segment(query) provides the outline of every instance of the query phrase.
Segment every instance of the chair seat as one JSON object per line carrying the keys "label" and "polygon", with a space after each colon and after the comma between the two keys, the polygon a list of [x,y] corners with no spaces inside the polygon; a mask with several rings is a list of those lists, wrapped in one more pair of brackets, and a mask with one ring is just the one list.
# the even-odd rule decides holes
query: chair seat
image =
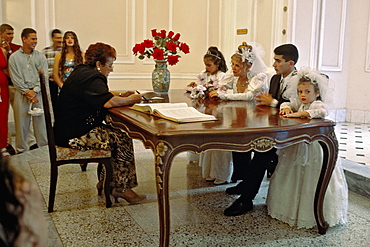
{"label": "chair seat", "polygon": [[63,160],[84,159],[103,158],[107,158],[111,157],[111,151],[101,150],[89,150],[83,151],[71,148],[62,147],[56,146],[57,157],[56,160],[58,161]]}

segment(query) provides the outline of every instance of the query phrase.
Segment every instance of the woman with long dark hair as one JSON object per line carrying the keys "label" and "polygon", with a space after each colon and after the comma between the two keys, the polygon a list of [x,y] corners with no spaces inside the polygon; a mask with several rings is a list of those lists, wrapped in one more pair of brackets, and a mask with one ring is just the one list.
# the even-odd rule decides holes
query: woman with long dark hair
{"label": "woman with long dark hair", "polygon": [[63,37],[62,51],[56,54],[54,61],[54,65],[53,76],[55,81],[59,88],[62,88],[64,82],[72,72],[76,66],[84,62],[84,54],[81,50],[78,40],[77,35],[72,31],[66,31]]}

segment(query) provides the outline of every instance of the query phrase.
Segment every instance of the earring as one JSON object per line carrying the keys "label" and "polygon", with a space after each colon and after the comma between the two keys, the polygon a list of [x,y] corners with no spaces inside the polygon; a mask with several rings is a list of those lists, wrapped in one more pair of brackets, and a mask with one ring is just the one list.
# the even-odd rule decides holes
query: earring
{"label": "earring", "polygon": [[100,67],[97,67],[97,69],[100,73],[101,68],[100,70]]}

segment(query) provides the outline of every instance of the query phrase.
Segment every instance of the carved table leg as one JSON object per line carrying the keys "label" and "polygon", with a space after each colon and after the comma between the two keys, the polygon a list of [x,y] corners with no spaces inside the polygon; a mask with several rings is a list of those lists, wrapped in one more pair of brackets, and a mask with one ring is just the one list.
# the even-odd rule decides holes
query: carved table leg
{"label": "carved table leg", "polygon": [[169,148],[164,142],[160,141],[156,145],[154,153],[155,153],[156,179],[157,191],[158,203],[159,215],[160,237],[160,246],[169,246],[170,239],[170,215],[169,192],[169,170],[173,157],[170,153]]}
{"label": "carved table leg", "polygon": [[323,159],[323,163],[315,195],[314,208],[315,218],[318,226],[318,230],[320,234],[325,234],[329,226],[327,222],[325,221],[323,213],[323,204],[325,195],[331,176],[336,164],[338,153],[338,143],[333,129],[331,133],[323,140],[319,140],[322,147],[324,156]]}

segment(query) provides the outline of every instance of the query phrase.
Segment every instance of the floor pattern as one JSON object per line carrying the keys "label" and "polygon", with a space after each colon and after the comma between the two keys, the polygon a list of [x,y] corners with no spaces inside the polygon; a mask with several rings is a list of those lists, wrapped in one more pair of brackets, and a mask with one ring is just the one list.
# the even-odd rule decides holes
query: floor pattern
{"label": "floor pattern", "polygon": [[[172,165],[170,177],[171,233],[170,246],[309,246],[367,246],[370,241],[370,199],[352,192],[349,193],[348,223],[343,226],[331,227],[325,235],[318,234],[316,229],[297,229],[270,217],[267,213],[265,202],[269,181],[265,179],[254,202],[255,206],[252,212],[238,217],[225,217],[222,211],[234,201],[237,197],[225,194],[225,189],[233,184],[215,186],[211,183],[207,183],[201,176],[201,168],[195,163],[189,163],[185,152],[175,157]],[[67,246],[89,247],[124,246],[158,246],[159,233],[158,208],[156,197],[155,180],[153,155],[151,151],[144,148],[141,142],[134,141],[139,186],[135,188],[136,192],[147,195],[147,199],[140,204],[132,205],[123,200],[106,210],[103,198],[98,196],[95,187],[97,181],[96,172],[97,164],[89,164],[87,172],[81,172],[79,165],[65,165],[60,167],[55,204],[55,212],[48,214],[45,207],[45,214],[49,223],[48,246],[58,247]],[[12,157],[12,162],[22,174],[39,186],[45,202],[48,201],[50,166],[48,159],[47,149],[40,148]]]}
{"label": "floor pattern", "polygon": [[344,123],[337,123],[335,130],[336,135],[339,143],[339,157],[345,159],[356,162],[360,164],[365,165],[370,167],[370,124],[365,124],[342,122]]}

